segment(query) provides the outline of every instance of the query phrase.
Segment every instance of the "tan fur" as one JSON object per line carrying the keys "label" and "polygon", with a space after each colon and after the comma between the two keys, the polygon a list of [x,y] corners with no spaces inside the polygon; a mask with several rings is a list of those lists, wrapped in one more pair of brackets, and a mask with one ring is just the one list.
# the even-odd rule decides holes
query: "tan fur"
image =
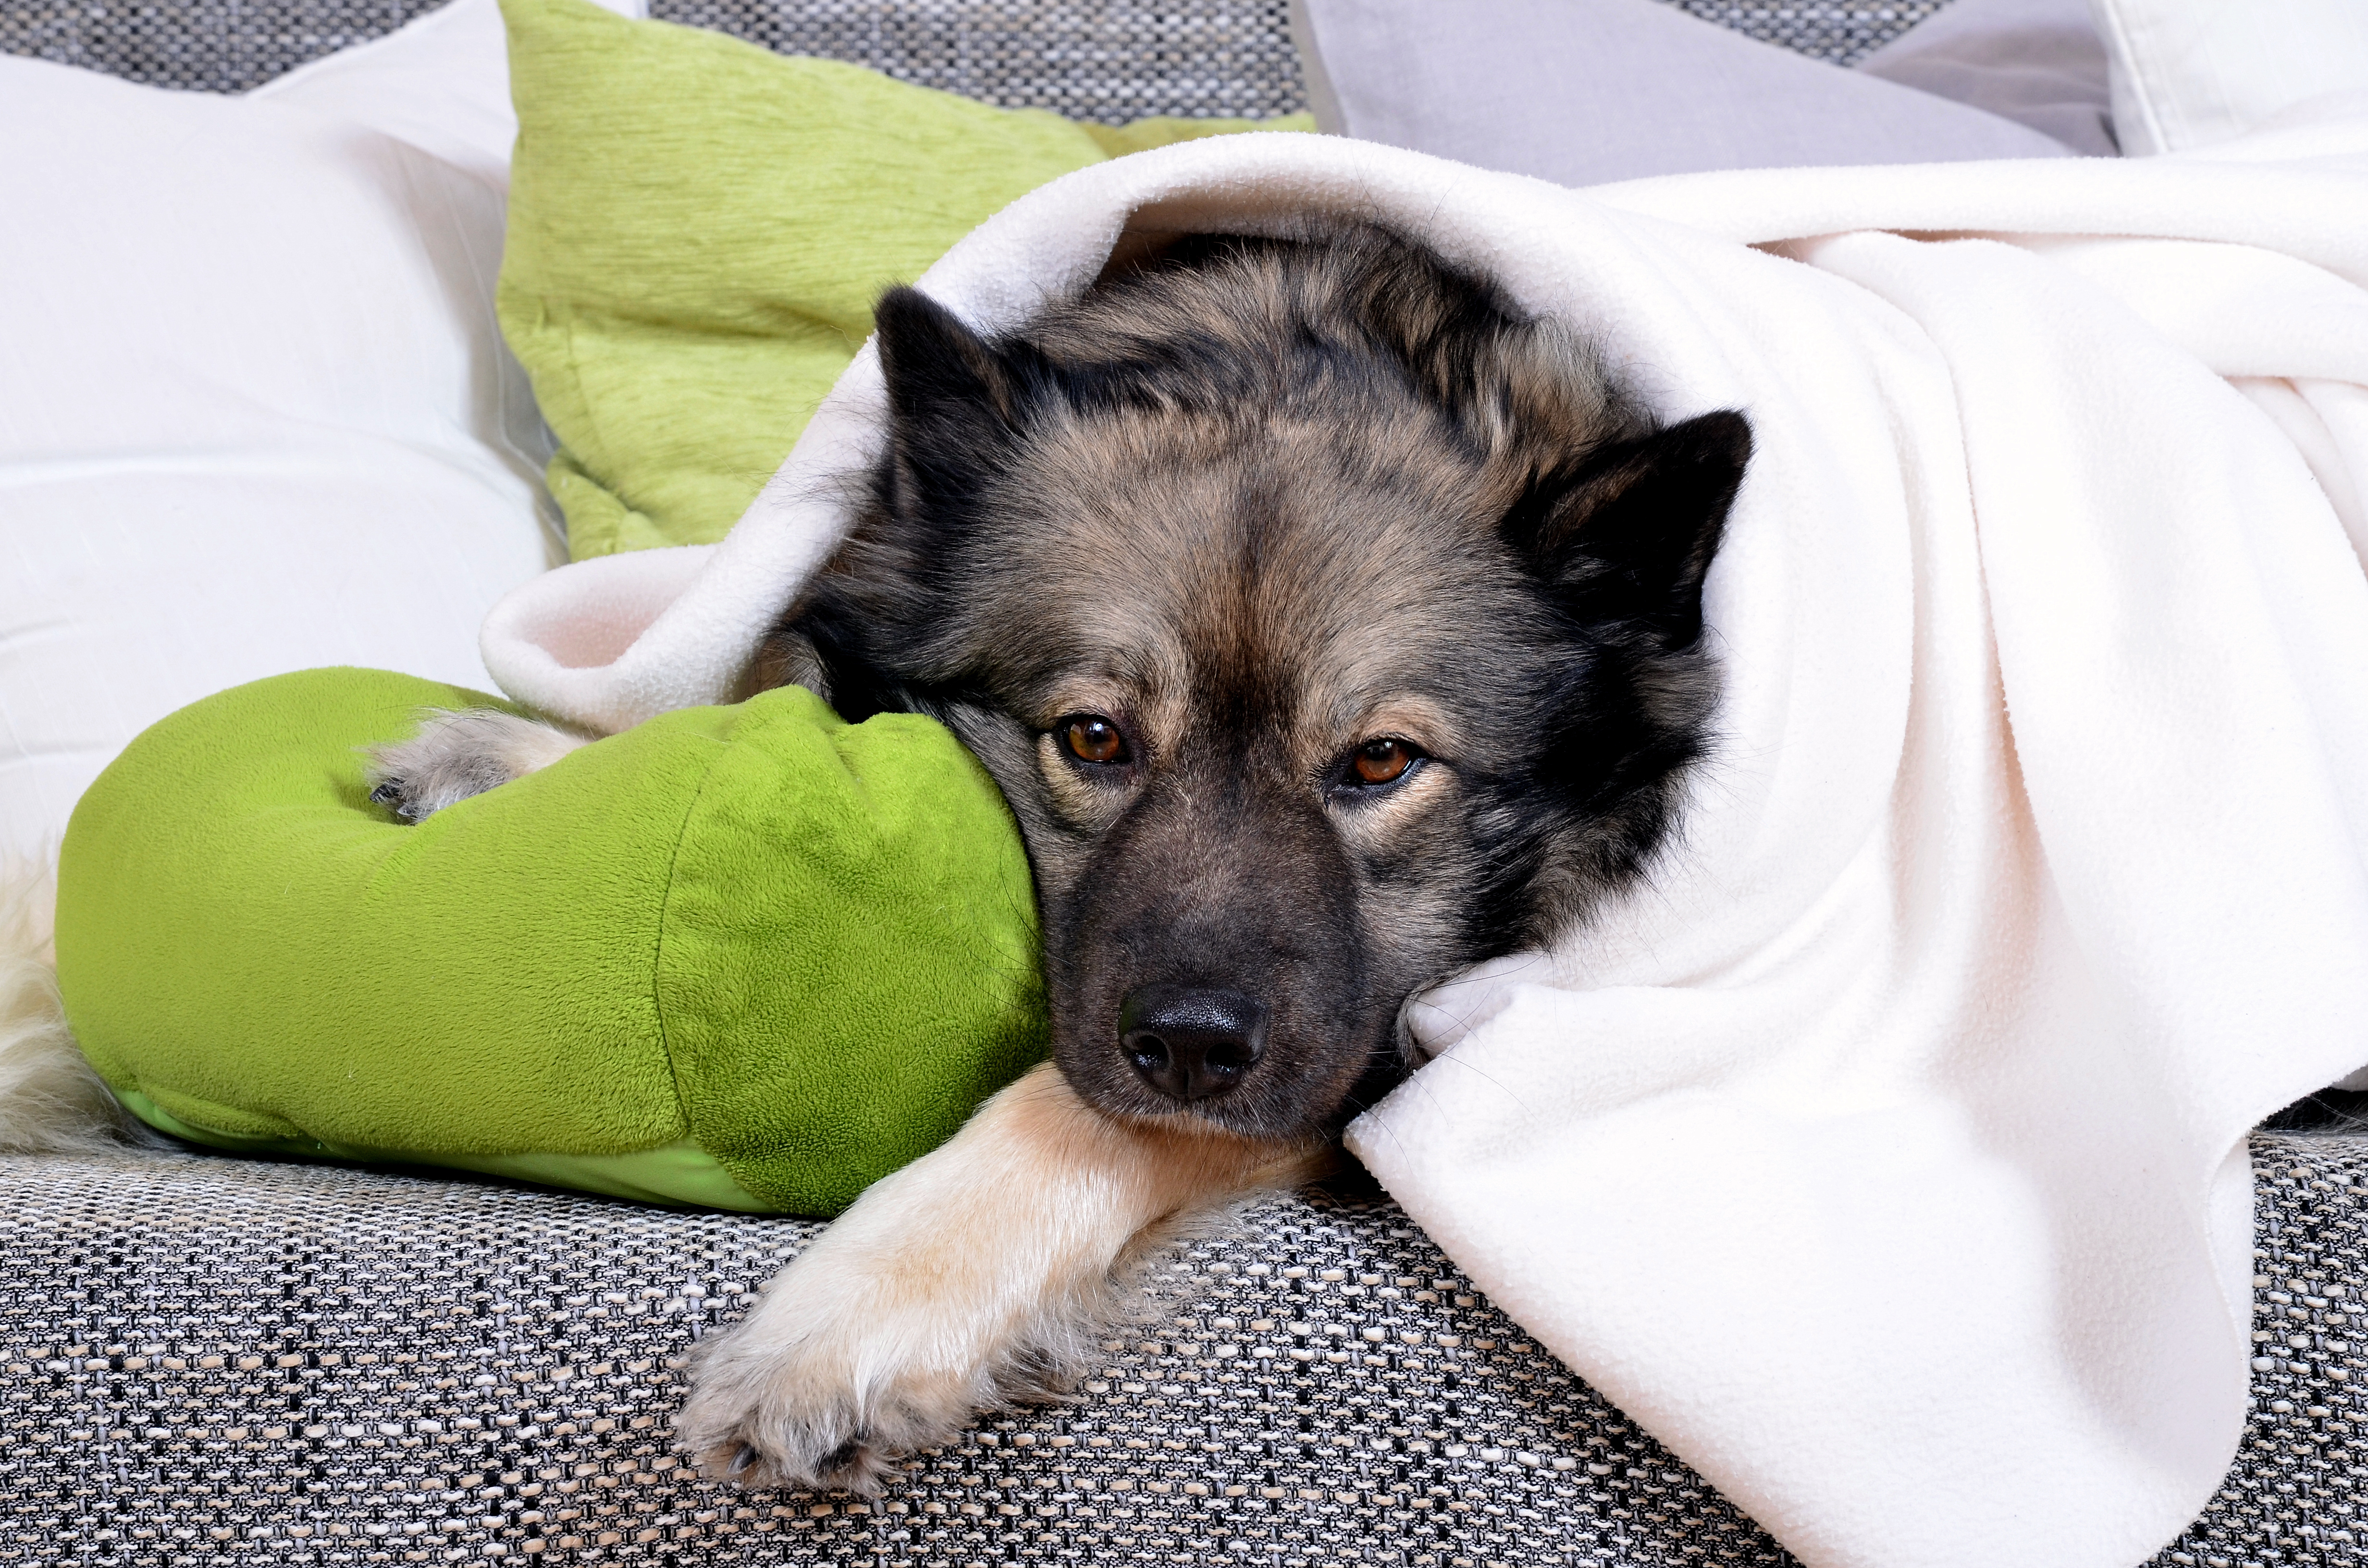
{"label": "tan fur", "polygon": [[1264,1142],[1233,1136],[1192,1117],[1118,1119],[1088,1107],[1048,1063],[995,1096],[944,1147],[875,1185],[800,1258],[768,1285],[749,1319],[695,1353],[692,1393],[677,1422],[678,1440],[710,1475],[745,1483],[880,1490],[894,1456],[951,1440],[976,1412],[1047,1393],[1091,1357],[1093,1332],[1116,1312],[1130,1265],[1162,1240],[1166,1227],[1260,1189],[1302,1183],[1327,1155],[1322,1144]]}

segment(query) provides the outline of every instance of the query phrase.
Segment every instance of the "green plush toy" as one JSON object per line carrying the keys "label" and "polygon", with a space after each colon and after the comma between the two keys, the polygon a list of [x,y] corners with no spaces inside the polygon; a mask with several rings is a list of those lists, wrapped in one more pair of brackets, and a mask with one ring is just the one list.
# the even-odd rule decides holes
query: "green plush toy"
{"label": "green plush toy", "polygon": [[62,851],[57,968],[71,1025],[94,1066],[135,1113],[168,1133],[232,1150],[443,1165],[633,1198],[758,1211],[836,1214],[871,1181],[941,1142],[983,1099],[1045,1053],[1036,908],[1019,835],[992,781],[941,725],[905,714],[848,725],[801,687],[665,715],[409,826],[370,801],[359,748],[409,734],[422,709],[507,705],[474,692],[381,672],[337,668],[274,677],[208,698],[149,729],[87,790]]}

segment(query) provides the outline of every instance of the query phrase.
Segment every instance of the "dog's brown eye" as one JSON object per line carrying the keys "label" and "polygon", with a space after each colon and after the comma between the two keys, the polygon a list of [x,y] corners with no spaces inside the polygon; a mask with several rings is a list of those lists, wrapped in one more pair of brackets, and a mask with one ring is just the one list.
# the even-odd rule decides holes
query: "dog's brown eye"
{"label": "dog's brown eye", "polygon": [[1353,754],[1351,770],[1356,779],[1363,785],[1380,785],[1393,782],[1403,777],[1417,757],[1416,750],[1406,742],[1390,737],[1367,742]]}
{"label": "dog's brown eye", "polygon": [[1097,715],[1078,715],[1064,722],[1061,732],[1065,747],[1079,760],[1099,765],[1114,765],[1127,760],[1127,746],[1123,736],[1115,724],[1107,719]]}

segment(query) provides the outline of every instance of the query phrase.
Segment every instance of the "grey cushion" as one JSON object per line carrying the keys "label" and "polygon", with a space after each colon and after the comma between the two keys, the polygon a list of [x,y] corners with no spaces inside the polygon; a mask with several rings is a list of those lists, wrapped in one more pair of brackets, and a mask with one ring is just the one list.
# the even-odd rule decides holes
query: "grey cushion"
{"label": "grey cushion", "polygon": [[[744,1310],[756,1286],[816,1232],[811,1222],[680,1212],[476,1182],[177,1154],[0,1160],[8,1197],[0,1245],[0,1561],[90,1563],[411,1562],[1258,1563],[1752,1564],[1789,1561],[1759,1529],[1498,1314],[1395,1208],[1309,1195],[1264,1202],[1236,1233],[1193,1245],[1156,1266],[1150,1306],[1072,1404],[987,1421],[959,1447],[928,1455],[884,1502],[730,1492],[688,1477],[666,1441],[678,1385],[668,1358]],[[2367,1362],[2351,1312],[2368,1280],[2368,1139],[2264,1135],[2256,1142],[2260,1259],[2254,1406],[2240,1463],[2203,1517],[2160,1562],[2257,1565],[2359,1562]]]}
{"label": "grey cushion", "polygon": [[1293,0],[1317,122],[1327,131],[1574,187],[1704,170],[2066,156],[2068,147],[2028,125],[1935,94],[1759,44],[1648,0]]}
{"label": "grey cushion", "polygon": [[1861,73],[1954,100],[2024,124],[2086,155],[2116,156],[2107,53],[2084,0],[1957,0],[1943,14],[1866,57],[1857,66]]}

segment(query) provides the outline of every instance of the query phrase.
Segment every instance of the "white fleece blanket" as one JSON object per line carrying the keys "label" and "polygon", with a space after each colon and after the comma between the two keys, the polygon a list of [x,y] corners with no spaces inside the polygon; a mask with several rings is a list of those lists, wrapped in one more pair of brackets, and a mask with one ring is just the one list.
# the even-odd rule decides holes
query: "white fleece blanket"
{"label": "white fleece blanket", "polygon": [[[1759,447],[1708,588],[1709,621],[1727,675],[1716,760],[1698,777],[1683,836],[1647,889],[1553,952],[1496,962],[1417,1006],[1429,1066],[1350,1131],[1354,1148],[1420,1223],[1520,1323],[1814,1565],[2135,1564],[2181,1529],[2213,1493],[2239,1437],[2250,1345],[2248,1126],[2368,1059],[2368,104],[2356,103],[2203,156],[1691,176],[1577,192],[1371,145],[1295,135],[1213,139],[1082,171],[1018,202],[960,244],[921,283],[984,329],[1008,328],[1093,277],[1124,228],[1286,232],[1337,217],[1389,221],[1495,277],[1528,309],[1583,323],[1666,417],[1748,409]],[[485,661],[514,698],[600,730],[736,693],[756,637],[845,525],[830,479],[874,450],[880,372],[867,349],[729,540],[564,567],[517,592],[487,623]]]}

